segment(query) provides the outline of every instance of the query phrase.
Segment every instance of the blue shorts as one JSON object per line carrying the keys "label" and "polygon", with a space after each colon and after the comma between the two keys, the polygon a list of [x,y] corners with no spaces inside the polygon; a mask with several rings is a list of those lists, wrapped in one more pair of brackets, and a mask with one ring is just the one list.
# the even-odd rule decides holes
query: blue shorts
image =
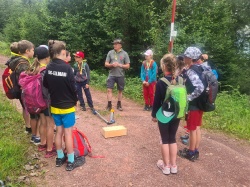
{"label": "blue shorts", "polygon": [[73,113],[65,114],[52,114],[52,116],[57,127],[58,126],[63,126],[65,128],[69,128],[73,126],[74,126],[75,122],[75,112],[71,112]]}

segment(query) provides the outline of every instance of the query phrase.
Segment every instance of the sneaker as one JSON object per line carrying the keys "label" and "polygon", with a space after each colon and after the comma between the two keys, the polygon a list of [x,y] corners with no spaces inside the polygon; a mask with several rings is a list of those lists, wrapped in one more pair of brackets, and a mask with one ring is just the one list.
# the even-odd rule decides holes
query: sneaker
{"label": "sneaker", "polygon": [[109,111],[112,109],[112,105],[107,105],[106,110]]}
{"label": "sneaker", "polygon": [[182,139],[181,141],[184,145],[188,145],[189,143],[189,139]]}
{"label": "sneaker", "polygon": [[193,162],[194,162],[195,158],[195,154],[192,155],[190,154],[188,149],[186,148],[182,149],[184,150],[179,150],[177,154],[179,156],[183,158],[185,158]]}
{"label": "sneaker", "polygon": [[170,174],[170,167],[164,166],[163,160],[159,160],[158,159],[157,166],[161,171],[162,169],[163,174],[168,175]]}
{"label": "sneaker", "polygon": [[75,158],[75,159],[73,163],[69,162],[67,162],[66,171],[71,171],[77,167],[82,166],[85,162],[85,157],[79,157]]}
{"label": "sneaker", "polygon": [[38,145],[38,150],[39,152],[44,151],[47,149],[47,145],[46,144],[44,145],[40,145],[42,144]]}
{"label": "sneaker", "polygon": [[173,174],[177,174],[177,166],[171,166],[170,168],[170,172]]}
{"label": "sneaker", "polygon": [[56,167],[59,167],[63,165],[66,161],[66,157],[65,156],[62,158],[56,158]]}
{"label": "sneaker", "polygon": [[33,142],[35,145],[39,145],[41,141],[40,138],[41,137],[35,137],[33,141]]}
{"label": "sneaker", "polygon": [[85,106],[81,106],[81,110],[84,111],[86,111],[86,107]]}
{"label": "sneaker", "polygon": [[149,110],[148,109],[148,106],[146,104],[143,109],[145,111]]}
{"label": "sneaker", "polygon": [[123,111],[123,109],[121,105],[121,103],[117,103],[117,108],[119,111]]}
{"label": "sneaker", "polygon": [[31,134],[32,132],[31,128],[26,127],[25,130],[26,135],[27,134]]}
{"label": "sneaker", "polygon": [[185,139],[189,139],[189,135],[187,134],[184,135],[180,137],[181,140]]}
{"label": "sneaker", "polygon": [[148,111],[152,111],[152,106],[148,106]]}
{"label": "sneaker", "polygon": [[96,110],[92,107],[90,108],[92,113],[95,115],[96,115]]}
{"label": "sneaker", "polygon": [[195,154],[195,160],[198,160],[199,158],[199,151],[196,151]]}
{"label": "sneaker", "polygon": [[57,155],[57,153],[54,148],[54,151],[53,149],[50,151],[46,151],[45,158],[49,158]]}

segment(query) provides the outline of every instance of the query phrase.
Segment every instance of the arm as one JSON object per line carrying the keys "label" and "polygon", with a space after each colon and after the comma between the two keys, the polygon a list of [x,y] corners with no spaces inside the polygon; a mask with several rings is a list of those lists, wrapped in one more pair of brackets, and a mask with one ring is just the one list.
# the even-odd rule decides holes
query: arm
{"label": "arm", "polygon": [[91,83],[90,82],[90,70],[88,64],[86,64],[85,67],[87,75],[87,84]]}
{"label": "arm", "polygon": [[156,81],[157,65],[156,62],[154,62],[152,68],[151,72],[152,72],[151,76],[149,78],[148,83],[152,83],[152,82]]}
{"label": "arm", "polygon": [[144,68],[144,64],[142,62],[141,69],[140,77],[142,81],[143,83],[145,81],[144,72],[145,71]]}
{"label": "arm", "polygon": [[193,92],[189,95],[188,96],[188,101],[191,101],[200,96],[201,94],[204,90],[204,86],[197,73],[194,71],[190,69],[187,72],[187,76],[188,76],[192,84],[195,88]]}

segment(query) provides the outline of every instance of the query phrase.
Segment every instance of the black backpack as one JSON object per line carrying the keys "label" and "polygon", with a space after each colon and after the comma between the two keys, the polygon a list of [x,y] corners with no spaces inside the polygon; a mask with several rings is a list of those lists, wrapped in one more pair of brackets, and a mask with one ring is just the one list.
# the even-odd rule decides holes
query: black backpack
{"label": "black backpack", "polygon": [[216,77],[212,71],[210,70],[212,69],[207,69],[201,65],[193,65],[189,68],[195,71],[198,75],[200,79],[201,79],[204,86],[204,90],[201,95],[197,98],[197,105],[199,109],[205,112],[215,111],[215,101],[217,96],[218,90],[218,82]]}

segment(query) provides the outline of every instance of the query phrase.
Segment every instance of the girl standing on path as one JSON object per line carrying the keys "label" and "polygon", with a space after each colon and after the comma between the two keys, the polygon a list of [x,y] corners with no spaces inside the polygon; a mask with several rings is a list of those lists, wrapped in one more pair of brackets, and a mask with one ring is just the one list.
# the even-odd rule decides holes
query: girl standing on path
{"label": "girl standing on path", "polygon": [[[176,160],[177,154],[176,133],[179,125],[180,119],[174,119],[174,118],[167,123],[161,123],[161,122],[156,119],[156,114],[157,112],[160,108],[165,99],[166,91],[168,87],[166,83],[165,83],[161,80],[159,80],[156,85],[156,89],[155,94],[153,107],[152,114],[152,121],[156,122],[158,121],[158,125],[162,142],[161,145],[162,160],[158,160],[157,165],[158,168],[162,170],[163,174],[167,175],[171,173],[175,174],[177,173],[177,169]],[[176,84],[176,80],[178,80],[179,79],[175,77],[176,65],[176,57],[172,54],[168,54],[164,55],[160,62],[161,68],[166,79],[173,84]]]}
{"label": "girl standing on path", "polygon": [[[49,105],[47,105],[48,107],[39,114],[41,122],[39,127],[40,137],[41,141],[39,146],[38,147],[38,151],[46,151],[45,156],[45,158],[49,158],[55,156],[56,154],[55,148],[53,148],[54,130],[54,123],[49,109]],[[43,79],[47,65],[50,61],[50,58],[48,49],[47,48],[43,46],[38,46],[40,47],[35,48],[34,55],[34,61],[31,67],[29,68],[28,73],[31,74],[36,74],[40,73],[43,81]],[[47,89],[43,86],[42,87],[42,91],[44,100],[48,103],[49,103],[49,94]]]}
{"label": "girl standing on path", "polygon": [[142,81],[143,87],[143,93],[145,105],[144,110],[149,111],[153,110],[152,109],[154,98],[155,86],[156,82],[157,70],[158,68],[156,63],[153,59],[153,54],[152,50],[149,49],[144,53],[145,57],[145,59],[142,64],[141,68],[141,72],[140,76]]}

